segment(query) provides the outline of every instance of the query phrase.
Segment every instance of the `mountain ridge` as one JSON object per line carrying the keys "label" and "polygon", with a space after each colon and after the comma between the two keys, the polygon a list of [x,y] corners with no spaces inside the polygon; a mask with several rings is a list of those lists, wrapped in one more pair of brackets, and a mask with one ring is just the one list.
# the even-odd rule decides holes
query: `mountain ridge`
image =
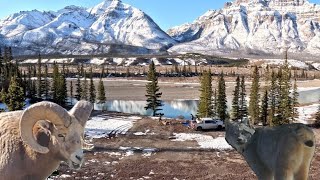
{"label": "mountain ridge", "polygon": [[310,3],[306,0],[297,0],[287,1],[275,0],[271,1],[263,0],[234,0],[236,1],[226,3],[223,9],[217,10],[210,10],[191,23],[182,25],[168,30],[167,33],[173,37],[177,41],[181,42],[168,50],[172,53],[215,53],[226,54],[234,52],[240,52],[244,55],[252,53],[267,55],[277,55],[282,54],[283,50],[287,47],[289,52],[297,54],[308,54],[312,56],[316,56],[320,54],[320,5]]}
{"label": "mountain ridge", "polygon": [[[57,11],[47,11],[41,12],[37,10],[29,11],[23,11],[11,15],[0,21],[0,44],[13,47],[13,50],[18,48],[21,55],[30,54],[52,54],[56,53],[65,54],[87,54],[108,53],[110,48],[107,44],[120,44],[138,47],[137,50],[131,53],[144,53],[144,51],[140,51],[142,47],[148,50],[163,51],[177,42],[168,35],[146,14],[140,10],[127,4],[123,3],[119,0],[103,0],[100,4],[88,9],[76,6],[69,6]],[[101,47],[103,43],[105,46]]]}

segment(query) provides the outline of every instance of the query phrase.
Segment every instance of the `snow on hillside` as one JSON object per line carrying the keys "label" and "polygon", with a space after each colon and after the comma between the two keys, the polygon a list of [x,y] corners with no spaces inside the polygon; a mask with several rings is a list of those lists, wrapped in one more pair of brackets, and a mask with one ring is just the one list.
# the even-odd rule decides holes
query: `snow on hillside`
{"label": "snow on hillside", "polygon": [[[176,43],[173,39],[164,32],[160,28],[150,17],[140,10],[118,0],[105,0],[94,7],[87,9],[75,6],[69,6],[56,12],[41,12],[36,10],[32,11],[24,11],[11,15],[0,21],[0,39],[8,46],[12,46],[14,51],[16,46],[21,54],[33,54],[37,53],[46,54],[58,53],[65,54],[88,54],[107,53],[110,49],[106,47],[116,44],[121,45],[121,44],[134,46],[127,50],[138,53],[142,50],[132,48],[135,46],[157,50],[171,46]],[[117,50],[121,51],[124,49],[117,46]]]}
{"label": "snow on hillside", "polygon": [[266,0],[254,1],[250,0],[246,1],[235,1],[226,3],[225,7],[220,10],[211,10],[191,23],[182,25],[168,30],[168,34],[179,41],[184,43],[178,44],[168,50],[172,53],[184,53],[188,52],[203,53],[220,53],[227,54],[230,52],[240,52],[243,54],[250,54],[263,55],[267,54],[274,55],[278,55],[282,53],[284,47],[289,47],[289,52],[297,54],[300,53],[317,57],[320,53],[320,17],[320,5],[312,4],[307,1],[303,3],[293,3],[284,1],[281,5]]}
{"label": "snow on hillside", "polygon": [[[289,68],[290,67],[292,67],[304,69],[309,69],[309,67],[305,62],[297,60],[292,59],[288,59]],[[284,65],[285,61],[284,59],[264,59],[264,63],[263,66],[266,67],[267,65],[280,66]]]}

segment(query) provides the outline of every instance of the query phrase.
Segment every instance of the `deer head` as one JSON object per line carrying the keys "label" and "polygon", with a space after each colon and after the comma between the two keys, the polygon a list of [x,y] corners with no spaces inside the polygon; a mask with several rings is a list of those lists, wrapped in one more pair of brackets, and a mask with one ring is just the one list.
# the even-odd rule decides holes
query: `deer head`
{"label": "deer head", "polygon": [[226,120],[226,133],[225,138],[228,143],[241,154],[243,154],[244,151],[248,142],[249,142],[252,136],[255,132],[254,128],[253,128],[249,125],[248,121],[234,122],[229,121],[231,120]]}

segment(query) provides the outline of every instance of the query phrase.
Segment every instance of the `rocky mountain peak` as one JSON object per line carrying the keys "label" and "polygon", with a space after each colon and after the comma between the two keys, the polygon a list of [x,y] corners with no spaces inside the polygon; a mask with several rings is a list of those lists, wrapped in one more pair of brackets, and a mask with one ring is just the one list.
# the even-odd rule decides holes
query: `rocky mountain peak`
{"label": "rocky mountain peak", "polygon": [[215,11],[209,11],[195,20],[193,23],[187,24],[167,30],[170,36],[183,43],[175,46],[168,51],[176,53],[185,52],[208,53],[206,52],[221,53],[240,52],[244,54],[257,54],[264,55],[269,54],[274,55],[278,55],[282,53],[284,41],[289,48],[289,52],[297,54],[320,55],[320,5],[310,3],[306,0],[234,0],[236,1],[226,3],[223,9]]}
{"label": "rocky mountain peak", "polygon": [[69,6],[55,12],[50,10],[50,13],[40,11],[20,13],[4,20],[0,20],[0,46],[12,46],[16,54],[50,54],[94,54],[113,52],[129,53],[123,51],[129,51],[133,54],[138,53],[145,53],[151,51],[155,51],[164,50],[176,43],[173,39],[160,29],[158,25],[147,15],[143,12],[132,6],[124,3],[120,0],[104,0],[99,4],[91,8],[87,9],[75,6]]}

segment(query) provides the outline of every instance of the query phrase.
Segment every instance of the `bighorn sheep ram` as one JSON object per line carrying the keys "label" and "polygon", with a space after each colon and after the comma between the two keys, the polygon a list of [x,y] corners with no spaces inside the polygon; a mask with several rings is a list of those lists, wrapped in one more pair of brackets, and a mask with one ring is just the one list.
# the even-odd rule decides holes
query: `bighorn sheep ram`
{"label": "bighorn sheep ram", "polygon": [[79,101],[69,112],[60,106],[54,103],[44,101],[33,105],[23,111],[18,111],[3,113],[0,114],[0,180],[42,180],[47,178],[52,172],[58,168],[59,164],[63,161],[68,163],[69,167],[76,169],[80,168],[83,161],[84,154],[82,149],[84,128],[93,108],[91,103],[84,101]]}
{"label": "bighorn sheep ram", "polygon": [[313,131],[308,127],[302,124],[289,124],[276,127],[260,128],[254,129],[250,127],[248,123],[226,121],[226,141],[241,154],[260,180],[307,180],[311,161],[315,150],[315,139]]}

